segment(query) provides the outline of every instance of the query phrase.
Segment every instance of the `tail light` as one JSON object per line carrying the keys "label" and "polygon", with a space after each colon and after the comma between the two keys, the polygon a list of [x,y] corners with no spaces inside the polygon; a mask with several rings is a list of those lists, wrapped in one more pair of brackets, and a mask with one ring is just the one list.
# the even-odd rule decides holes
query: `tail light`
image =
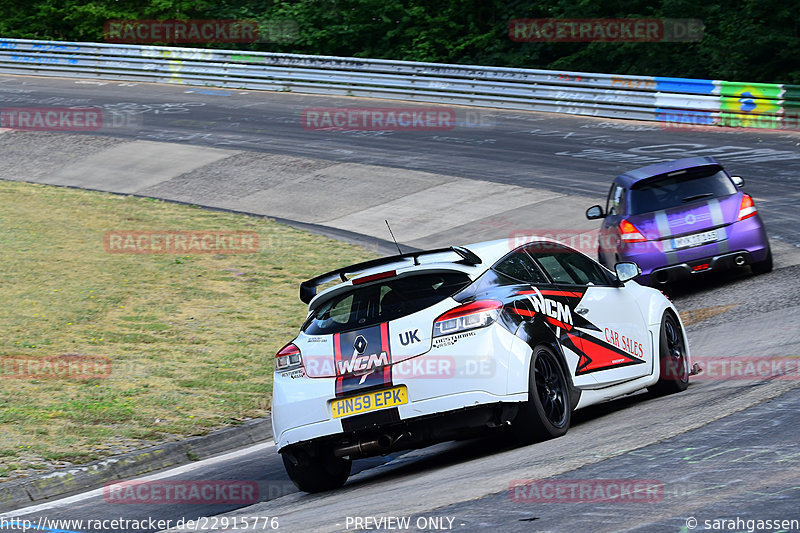
{"label": "tail light", "polygon": [[450,310],[438,317],[434,323],[433,336],[438,337],[478,328],[490,325],[496,320],[503,303],[497,300],[479,300],[455,308]]}
{"label": "tail light", "polygon": [[753,202],[752,197],[747,194],[743,194],[739,212],[737,220],[738,221],[754,216],[757,212]]}
{"label": "tail light", "polygon": [[302,356],[299,348],[290,342],[276,354],[275,368],[276,372],[298,367],[302,365]]}
{"label": "tail light", "polygon": [[642,242],[646,241],[645,237],[642,234],[632,223],[627,220],[622,220],[619,225],[620,238],[624,242]]}

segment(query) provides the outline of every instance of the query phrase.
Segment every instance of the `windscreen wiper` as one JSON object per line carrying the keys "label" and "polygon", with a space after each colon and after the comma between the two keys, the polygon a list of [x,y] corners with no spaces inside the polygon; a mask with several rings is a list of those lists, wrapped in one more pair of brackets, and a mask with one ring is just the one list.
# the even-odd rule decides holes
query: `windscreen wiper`
{"label": "windscreen wiper", "polygon": [[713,193],[701,193],[703,194],[699,194],[683,198],[681,202],[686,203],[696,200],[704,198],[713,196]]}

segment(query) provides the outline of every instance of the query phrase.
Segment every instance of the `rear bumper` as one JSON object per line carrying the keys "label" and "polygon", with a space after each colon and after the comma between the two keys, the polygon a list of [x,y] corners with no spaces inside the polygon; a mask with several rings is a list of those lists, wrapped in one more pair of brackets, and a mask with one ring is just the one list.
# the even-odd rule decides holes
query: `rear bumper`
{"label": "rear bumper", "polygon": [[[687,278],[697,274],[739,267],[765,260],[769,251],[769,245],[765,227],[757,215],[722,228],[725,232],[725,239],[712,243],[685,249],[671,250],[671,240],[642,242],[629,244],[620,250],[621,261],[635,261],[642,269],[642,275],[636,280],[640,283],[653,285]],[[701,268],[704,264],[709,266]]]}
{"label": "rear bumper", "polygon": [[484,392],[470,392],[414,402],[413,408],[406,409],[402,406],[353,416],[348,419],[346,432],[340,419],[327,420],[285,430],[276,441],[278,451],[297,443],[329,443],[365,440],[370,436],[385,435],[404,435],[413,436],[413,441],[402,441],[393,450],[413,447],[421,442],[433,442],[455,438],[459,431],[473,427],[500,424],[502,405],[527,401],[527,393],[499,396]]}
{"label": "rear bumper", "polygon": [[498,323],[469,335],[463,335],[451,344],[444,343],[410,360],[412,364],[402,371],[400,366],[392,367],[391,386],[405,385],[409,402],[398,406],[340,418],[333,418],[331,402],[336,396],[336,377],[310,378],[299,372],[288,372],[276,374],[273,387],[273,406],[272,411],[274,438],[279,451],[288,445],[328,438],[345,437],[366,429],[376,430],[385,426],[433,415],[439,415],[474,407],[527,400],[527,371],[523,371],[530,355],[530,347]]}
{"label": "rear bumper", "polygon": [[696,275],[718,270],[727,270],[744,266],[754,263],[753,256],[750,252],[742,250],[709,258],[704,258],[690,262],[673,265],[652,270],[648,277],[644,282],[652,284],[663,284],[680,280],[684,280]]}

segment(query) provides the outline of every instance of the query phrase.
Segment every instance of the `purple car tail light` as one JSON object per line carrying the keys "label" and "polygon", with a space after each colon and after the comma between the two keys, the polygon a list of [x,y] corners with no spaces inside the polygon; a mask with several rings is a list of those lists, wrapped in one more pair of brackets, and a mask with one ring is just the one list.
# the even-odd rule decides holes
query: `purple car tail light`
{"label": "purple car tail light", "polygon": [[754,205],[752,198],[747,194],[743,194],[742,200],[740,206],[739,213],[736,221],[743,220],[747,218],[751,217],[757,214],[757,211]]}
{"label": "purple car tail light", "polygon": [[623,243],[630,243],[643,242],[647,240],[642,234],[636,226],[627,220],[623,219],[620,223],[619,227],[620,239]]}

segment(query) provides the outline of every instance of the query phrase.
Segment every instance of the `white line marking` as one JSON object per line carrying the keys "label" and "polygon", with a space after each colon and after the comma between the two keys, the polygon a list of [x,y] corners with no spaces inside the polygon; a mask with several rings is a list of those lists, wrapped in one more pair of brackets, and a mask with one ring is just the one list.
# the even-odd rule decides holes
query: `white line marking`
{"label": "white line marking", "polygon": [[[272,442],[265,442],[239,450],[174,468],[154,474],[134,479],[145,481],[153,481],[171,477],[196,470],[247,454],[276,447]],[[96,497],[102,497],[104,489],[102,487],[79,494],[53,501],[41,503],[20,509],[0,514],[0,518],[9,518],[22,516],[50,509],[67,506],[85,500]]]}

